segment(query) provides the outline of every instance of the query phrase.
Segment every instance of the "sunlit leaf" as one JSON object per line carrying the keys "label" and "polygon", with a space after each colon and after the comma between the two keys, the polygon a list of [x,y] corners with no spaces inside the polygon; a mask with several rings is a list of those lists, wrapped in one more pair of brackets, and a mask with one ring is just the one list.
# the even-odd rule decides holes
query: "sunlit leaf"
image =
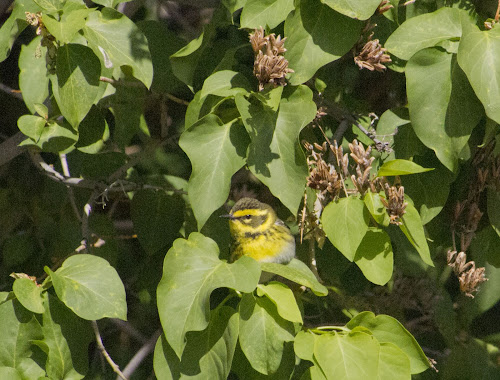
{"label": "sunlit leaf", "polygon": [[321,218],[324,230],[331,243],[347,258],[351,261],[355,259],[356,252],[368,229],[369,213],[362,200],[356,197],[340,198],[338,201],[329,203],[324,209]]}
{"label": "sunlit leaf", "polygon": [[[19,60],[19,66],[20,70],[19,75],[19,86],[23,96],[24,101],[29,110],[33,113],[35,112],[35,103],[43,103],[49,94],[49,87],[48,89],[49,79],[47,76],[46,59],[46,48],[40,48],[41,37],[36,37],[27,45],[22,45]],[[35,55],[38,48],[41,56]]]}
{"label": "sunlit leaf", "polygon": [[341,57],[350,50],[357,41],[362,25],[360,21],[355,20],[336,12],[326,5],[314,0],[302,0],[300,6],[285,20],[285,31],[287,51],[284,55],[289,62],[289,67],[294,70],[290,77],[290,84],[297,85],[303,83],[311,78],[320,67]]}
{"label": "sunlit leaf", "polygon": [[107,317],[117,318],[126,320],[127,308],[124,286],[115,269],[105,260],[97,256],[86,254],[73,255],[65,260],[62,266],[54,272],[46,267],[46,271],[50,276],[58,297],[75,313],[82,318],[90,320],[95,320]]}
{"label": "sunlit leaf", "polygon": [[405,235],[418,252],[421,258],[427,265],[434,266],[430,253],[422,222],[420,216],[418,212],[413,205],[408,203],[405,209],[406,212],[402,218],[402,224],[399,226]]}
{"label": "sunlit leaf", "polygon": [[266,375],[274,372],[279,368],[283,353],[284,342],[293,341],[293,324],[281,318],[276,309],[276,306],[266,297],[261,298],[255,297],[251,294],[245,294],[239,304],[240,324],[239,341],[242,350],[254,369]]}
{"label": "sunlit leaf", "polygon": [[[483,105],[488,117],[500,124],[500,33],[497,27],[490,31],[474,32],[465,35],[461,41],[458,52],[458,61],[461,67],[464,71],[475,93]],[[476,57],[481,57],[481,59],[473,59]]]}
{"label": "sunlit leaf", "polygon": [[[79,124],[87,114],[95,100],[99,90],[99,79],[101,71],[100,61],[94,54],[90,48],[79,44],[66,44],[57,49],[57,54],[56,77],[52,77],[53,90],[59,107],[63,115],[76,130]],[[57,85],[58,89],[54,89]]]}
{"label": "sunlit leaf", "polygon": [[41,287],[37,286],[33,281],[27,278],[19,278],[14,281],[13,287],[13,291],[20,303],[27,309],[35,313],[43,313],[45,309],[42,302],[41,291]]}
{"label": "sunlit leaf", "polygon": [[25,309],[16,299],[8,299],[9,293],[4,292],[0,292],[0,323],[0,366],[7,366],[16,369],[18,373],[22,374],[24,379],[37,378],[44,375],[45,371],[32,359],[32,349],[31,345],[33,340],[41,339],[43,335],[40,325],[32,313]]}
{"label": "sunlit leaf", "polygon": [[440,161],[451,171],[457,170],[461,151],[467,143],[472,131],[483,115],[482,107],[475,96],[466,77],[458,65],[453,55],[436,48],[431,48],[420,51],[411,58],[406,67],[406,77],[409,108],[412,126],[419,139],[428,147],[434,150]]}
{"label": "sunlit leaf", "polygon": [[243,28],[248,28],[253,29],[263,27],[268,27],[272,29],[279,25],[294,8],[293,0],[247,0],[241,13],[241,17],[240,26]]}
{"label": "sunlit leaf", "polygon": [[84,29],[84,34],[88,41],[96,47],[100,47],[106,54],[115,67],[128,66],[132,68],[134,77],[140,80],[148,89],[151,85],[153,76],[153,70],[152,63],[147,41],[144,35],[133,22],[124,15],[110,8],[104,8],[100,11],[91,13],[89,16]]}
{"label": "sunlit leaf", "polygon": [[163,269],[163,276],[158,287],[157,294],[158,310],[166,338],[178,357],[182,356],[186,344],[185,337],[187,332],[204,330],[208,326],[209,320],[209,301],[210,295],[215,288],[226,287],[245,292],[252,292],[256,287],[260,277],[260,271],[259,264],[253,259],[246,257],[242,257],[233,264],[228,264],[218,258],[219,251],[215,242],[199,233],[192,233],[188,239],[177,239],[165,257]]}
{"label": "sunlit leaf", "polygon": [[156,376],[160,380],[178,379],[182,376],[201,379],[225,379],[229,374],[238,337],[239,325],[239,315],[232,309],[228,307],[216,308],[211,313],[211,324],[205,330],[190,334],[181,361],[170,346],[163,335],[157,341],[154,356],[154,367]]}
{"label": "sunlit leaf", "polygon": [[281,282],[271,282],[268,284],[258,284],[257,293],[260,296],[266,295],[276,306],[279,314],[283,319],[293,322],[303,323],[302,317],[296,300],[291,289]]}
{"label": "sunlit leaf", "polygon": [[292,259],[292,261],[286,265],[274,263],[261,263],[262,272],[263,271],[276,274],[297,283],[309,287],[315,294],[323,296],[329,293],[326,287],[319,283],[312,271],[301,261],[297,259]]}
{"label": "sunlit leaf", "polygon": [[183,133],[179,141],[179,145],[186,153],[190,159],[193,169],[190,177],[188,190],[190,202],[197,220],[199,229],[201,229],[211,214],[225,202],[229,194],[231,178],[233,174],[244,165],[244,157],[246,146],[248,142],[245,130],[236,118],[225,125],[216,115],[209,114]]}
{"label": "sunlit leaf", "polygon": [[443,7],[434,12],[423,14],[406,20],[401,26],[397,28],[387,41],[384,46],[391,53],[404,60],[409,60],[414,54],[423,49],[434,46],[438,43],[447,39],[460,37],[462,34],[461,17],[468,17],[465,15],[461,15],[462,11],[456,8]]}
{"label": "sunlit leaf", "polygon": [[327,379],[377,379],[378,367],[378,361],[380,348],[376,338],[370,335],[362,332],[351,332],[350,334],[342,335],[337,333],[321,335],[315,340],[314,356]]}
{"label": "sunlit leaf", "polygon": [[411,161],[399,159],[389,161],[385,162],[379,169],[377,176],[394,176],[421,173],[433,170],[433,168],[425,168]]}
{"label": "sunlit leaf", "polygon": [[361,1],[357,0],[320,0],[329,6],[336,11],[345,15],[351,18],[362,20],[366,20],[373,15],[380,4],[379,0],[365,0]]}
{"label": "sunlit leaf", "polygon": [[391,279],[393,271],[393,252],[390,239],[386,232],[380,229],[369,228],[359,246],[354,257],[354,261],[358,266],[368,280],[378,285],[384,285]]}
{"label": "sunlit leaf", "polygon": [[425,371],[430,365],[427,358],[415,339],[403,326],[403,325],[394,318],[387,315],[380,315],[376,316],[371,312],[366,311],[358,314],[347,323],[346,327],[352,329],[357,326],[361,326],[369,329],[375,338],[381,343],[389,342],[394,344],[402,350],[410,359],[411,373],[416,374]]}

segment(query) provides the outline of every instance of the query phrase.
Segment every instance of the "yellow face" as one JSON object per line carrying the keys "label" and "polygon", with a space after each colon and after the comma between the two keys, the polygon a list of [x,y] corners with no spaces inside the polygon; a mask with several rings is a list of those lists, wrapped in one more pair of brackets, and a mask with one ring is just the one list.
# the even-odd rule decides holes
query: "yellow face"
{"label": "yellow face", "polygon": [[275,222],[277,217],[273,209],[268,205],[252,198],[241,198],[233,207],[229,215],[225,215],[229,220],[230,230],[233,237],[245,236],[246,235],[250,236],[256,234],[261,233],[269,229]]}
{"label": "yellow face", "polygon": [[263,209],[242,209],[231,212],[229,221],[231,234],[234,236],[238,235],[253,234],[260,233],[270,228],[274,223],[276,219],[274,212],[269,208]]}

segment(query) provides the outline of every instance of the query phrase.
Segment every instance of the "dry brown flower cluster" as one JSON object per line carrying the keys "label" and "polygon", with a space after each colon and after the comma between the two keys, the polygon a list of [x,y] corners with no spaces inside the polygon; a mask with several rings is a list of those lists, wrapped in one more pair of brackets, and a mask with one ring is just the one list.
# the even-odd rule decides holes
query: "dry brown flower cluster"
{"label": "dry brown flower cluster", "polygon": [[267,84],[272,84],[274,87],[286,85],[285,75],[294,71],[288,67],[288,62],[283,56],[285,51],[284,44],[286,38],[276,37],[274,33],[270,34],[266,36],[262,27],[259,29],[255,29],[254,33],[250,35],[250,41],[255,54],[254,67],[254,74],[259,81],[259,91],[263,90]]}
{"label": "dry brown flower cluster", "polygon": [[326,142],[324,142],[322,146],[316,143],[312,144],[304,141],[304,145],[309,154],[307,158],[307,162],[310,169],[310,173],[307,179],[307,186],[311,188],[319,191],[318,196],[324,199],[328,198],[330,201],[338,196],[342,187],[342,183],[334,165],[327,163],[324,158],[324,155],[329,153]]}
{"label": "dry brown flower cluster", "polygon": [[476,268],[474,260],[467,262],[467,257],[464,251],[460,252],[449,250],[447,256],[448,265],[452,267],[456,276],[458,277],[460,285],[460,290],[467,296],[474,298],[471,292],[477,291],[480,284],[488,280],[485,276],[485,267]]}
{"label": "dry brown flower cluster", "polygon": [[358,54],[354,56],[354,61],[358,66],[361,69],[365,68],[371,71],[375,71],[382,72],[386,70],[384,63],[392,62],[390,56],[386,53],[387,49],[383,48],[380,43],[378,39],[372,40],[373,33],[371,33],[367,41],[361,49]]}
{"label": "dry brown flower cluster", "polygon": [[391,5],[390,0],[383,0],[380,4],[377,9],[377,13],[380,14],[382,14],[389,10],[389,9],[394,8],[392,4]]}
{"label": "dry brown flower cluster", "polygon": [[[350,156],[353,158],[356,164],[356,175],[351,175],[351,179],[357,190],[361,195],[364,195],[368,189],[369,189],[373,186],[370,180],[370,172],[372,168],[372,164],[375,158],[371,156],[372,149],[370,145],[365,151],[365,149],[362,144],[356,140],[349,144],[351,152]],[[375,188],[373,192],[377,192]]]}
{"label": "dry brown flower cluster", "polygon": [[[480,222],[485,212],[480,209],[482,195],[487,188],[491,188],[494,191],[500,191],[500,156],[494,156],[494,152],[495,142],[493,141],[482,148],[478,149],[472,161],[472,174],[466,199],[458,202],[455,207],[452,219],[452,235],[453,249],[448,252],[448,265],[452,267],[459,280],[461,291],[468,296],[473,297],[471,293],[478,290],[479,284],[487,280],[484,267],[476,268],[474,260],[467,262],[467,257],[466,253],[474,237]],[[460,252],[457,253],[456,233],[460,238]]]}
{"label": "dry brown flower cluster", "polygon": [[405,213],[405,209],[408,203],[404,201],[404,186],[391,186],[386,182],[384,182],[384,188],[387,200],[381,198],[382,202],[389,212],[391,224],[402,225],[401,219]]}
{"label": "dry brown flower cluster", "polygon": [[[307,186],[312,189],[317,190],[317,200],[312,214],[308,213],[305,200],[301,218],[301,237],[306,230],[308,236],[323,237],[322,233],[314,233],[320,225],[319,220],[323,209],[327,204],[340,196],[342,191],[347,196],[355,194],[363,195],[368,191],[375,193],[385,190],[386,199],[380,197],[390,216],[390,223],[400,225],[407,205],[404,196],[404,187],[398,185],[390,186],[385,177],[374,177],[370,175],[374,159],[371,155],[371,147],[366,148],[356,140],[349,144],[350,154],[344,153],[342,146],[338,147],[336,143],[325,142],[321,145],[316,143],[302,142],[308,153],[307,162],[309,169],[309,175],[307,179]],[[345,178],[350,178],[355,188],[347,189],[345,182]],[[349,155],[353,160],[355,165],[349,166]]]}

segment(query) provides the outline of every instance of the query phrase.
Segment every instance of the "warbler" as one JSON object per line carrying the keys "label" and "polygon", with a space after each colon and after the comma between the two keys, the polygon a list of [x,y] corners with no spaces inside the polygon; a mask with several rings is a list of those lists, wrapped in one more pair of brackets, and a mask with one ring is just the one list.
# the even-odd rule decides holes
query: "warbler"
{"label": "warbler", "polygon": [[242,198],[236,202],[228,215],[221,215],[229,219],[230,232],[233,238],[230,261],[232,262],[245,255],[251,257],[257,261],[262,262],[287,264],[295,257],[295,239],[286,225],[277,216],[272,207],[253,198]]}

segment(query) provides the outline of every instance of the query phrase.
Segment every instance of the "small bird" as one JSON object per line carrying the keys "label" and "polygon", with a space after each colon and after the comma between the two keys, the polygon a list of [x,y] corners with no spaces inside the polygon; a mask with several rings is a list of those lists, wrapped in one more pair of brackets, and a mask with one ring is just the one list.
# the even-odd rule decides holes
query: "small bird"
{"label": "small bird", "polygon": [[295,239],[286,225],[277,216],[272,207],[253,198],[242,198],[236,202],[228,215],[221,215],[229,219],[230,232],[234,240],[231,249],[231,256],[230,261],[232,262],[243,256],[248,256],[260,262],[287,264],[295,257]]}

